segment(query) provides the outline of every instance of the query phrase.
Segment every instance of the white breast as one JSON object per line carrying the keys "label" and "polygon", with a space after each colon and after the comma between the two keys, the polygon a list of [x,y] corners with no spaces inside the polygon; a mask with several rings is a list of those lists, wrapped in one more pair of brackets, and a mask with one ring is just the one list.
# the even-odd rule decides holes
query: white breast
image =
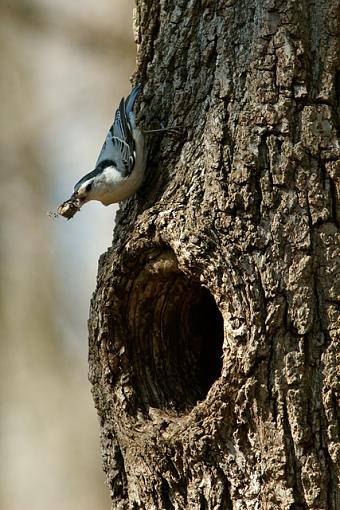
{"label": "white breast", "polygon": [[135,128],[133,135],[136,145],[136,160],[133,170],[129,176],[125,178],[113,167],[107,167],[96,181],[94,188],[91,194],[91,199],[100,201],[105,205],[120,202],[134,194],[141,185],[143,181],[145,173],[146,159],[144,153],[144,141],[143,136],[139,130]]}

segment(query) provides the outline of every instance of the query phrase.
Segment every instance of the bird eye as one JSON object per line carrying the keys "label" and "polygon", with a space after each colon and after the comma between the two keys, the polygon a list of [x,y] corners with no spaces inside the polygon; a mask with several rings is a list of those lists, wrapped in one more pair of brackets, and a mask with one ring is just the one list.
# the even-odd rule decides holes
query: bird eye
{"label": "bird eye", "polygon": [[85,188],[86,192],[89,192],[91,190],[93,183],[93,181],[91,181]]}

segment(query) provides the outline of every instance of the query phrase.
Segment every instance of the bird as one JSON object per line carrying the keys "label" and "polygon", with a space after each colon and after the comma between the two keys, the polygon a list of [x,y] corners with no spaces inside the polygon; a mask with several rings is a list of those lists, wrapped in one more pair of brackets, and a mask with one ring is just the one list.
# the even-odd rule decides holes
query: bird
{"label": "bird", "polygon": [[84,204],[92,200],[100,201],[104,206],[124,201],[135,193],[143,182],[145,175],[147,152],[145,148],[145,141],[144,134],[168,131],[178,133],[177,128],[163,127],[147,131],[143,131],[137,127],[135,115],[133,109],[136,99],[141,90],[141,84],[137,83],[126,99],[122,98],[115,114],[114,121],[108,132],[94,169],[79,180],[75,185],[72,196],[60,205],[57,210],[58,214],[70,219],[77,213]]}
{"label": "bird", "polygon": [[75,185],[71,199],[76,200],[79,208],[91,200],[98,200],[105,206],[122,201],[134,194],[141,185],[144,179],[146,163],[146,156],[144,148],[144,137],[142,131],[137,127],[135,115],[133,109],[136,99],[141,89],[141,84],[136,84],[126,99],[122,98],[116,111],[114,121],[108,132],[94,169],[79,180]]}

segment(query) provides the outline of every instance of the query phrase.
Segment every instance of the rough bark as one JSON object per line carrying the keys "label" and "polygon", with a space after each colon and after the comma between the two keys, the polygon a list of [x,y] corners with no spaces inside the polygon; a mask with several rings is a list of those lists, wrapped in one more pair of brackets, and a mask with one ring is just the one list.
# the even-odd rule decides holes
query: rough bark
{"label": "rough bark", "polygon": [[92,302],[90,317],[90,378],[100,419],[104,466],[115,509],[339,509],[339,353],[339,236],[340,152],[338,140],[340,100],[339,5],[337,0],[306,1],[244,0],[239,2],[215,0],[139,0],[136,11],[136,38],[139,45],[137,75],[143,86],[139,121],[149,127],[154,122],[183,126],[183,137],[158,136],[150,139],[147,181],[136,197],[120,207],[112,248],[100,259],[97,289]]}

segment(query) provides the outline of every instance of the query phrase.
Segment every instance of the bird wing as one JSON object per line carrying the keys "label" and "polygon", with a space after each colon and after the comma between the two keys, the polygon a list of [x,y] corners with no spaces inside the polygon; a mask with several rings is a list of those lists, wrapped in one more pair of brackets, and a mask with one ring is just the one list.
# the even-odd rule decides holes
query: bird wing
{"label": "bird wing", "polygon": [[101,151],[97,160],[96,167],[105,167],[113,164],[123,177],[129,176],[133,168],[135,160],[135,144],[132,133],[129,116],[131,112],[127,111],[127,105],[129,106],[129,96],[126,102],[123,98],[116,112],[114,121],[108,133]]}

